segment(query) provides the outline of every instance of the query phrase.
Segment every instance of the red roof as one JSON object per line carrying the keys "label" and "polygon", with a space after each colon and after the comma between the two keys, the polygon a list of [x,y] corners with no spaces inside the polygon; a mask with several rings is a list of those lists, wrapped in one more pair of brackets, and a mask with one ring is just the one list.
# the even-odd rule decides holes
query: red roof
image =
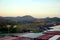
{"label": "red roof", "polygon": [[43,35],[37,38],[39,40],[48,40],[50,38],[54,36],[55,35]]}
{"label": "red roof", "polygon": [[14,40],[33,40],[31,38],[23,37],[18,37],[18,38]]}
{"label": "red roof", "polygon": [[45,32],[42,34],[47,34],[56,35],[60,35],[60,31],[47,31],[49,32]]}
{"label": "red roof", "polygon": [[60,36],[59,38],[56,40],[60,40]]}
{"label": "red roof", "polygon": [[18,38],[16,37],[7,37],[3,38],[0,38],[0,40],[14,40]]}

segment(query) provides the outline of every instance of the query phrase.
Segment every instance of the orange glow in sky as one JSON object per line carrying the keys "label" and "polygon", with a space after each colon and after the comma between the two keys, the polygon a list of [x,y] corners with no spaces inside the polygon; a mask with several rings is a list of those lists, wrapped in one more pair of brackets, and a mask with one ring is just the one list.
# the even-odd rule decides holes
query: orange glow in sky
{"label": "orange glow in sky", "polygon": [[60,0],[0,0],[0,16],[19,16],[30,15],[36,17],[60,17]]}

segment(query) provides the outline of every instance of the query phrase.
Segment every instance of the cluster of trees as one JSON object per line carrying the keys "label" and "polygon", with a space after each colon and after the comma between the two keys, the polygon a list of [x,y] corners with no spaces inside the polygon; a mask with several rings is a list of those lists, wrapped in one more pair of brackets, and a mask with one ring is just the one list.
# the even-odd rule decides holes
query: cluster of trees
{"label": "cluster of trees", "polygon": [[[26,16],[22,17],[0,17],[0,33],[18,33],[31,32],[44,32],[42,31],[50,29],[50,27],[56,25],[60,25],[60,18],[55,17],[53,18],[49,18],[37,19],[30,16]],[[8,27],[9,24],[10,27]]]}

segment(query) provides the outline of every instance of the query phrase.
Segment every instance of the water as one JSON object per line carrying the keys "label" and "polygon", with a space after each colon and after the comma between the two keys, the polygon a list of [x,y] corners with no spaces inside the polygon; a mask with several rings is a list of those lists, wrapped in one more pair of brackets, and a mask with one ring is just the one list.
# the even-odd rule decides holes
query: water
{"label": "water", "polygon": [[58,26],[50,27],[52,28],[54,28],[47,31],[60,31],[60,25]]}

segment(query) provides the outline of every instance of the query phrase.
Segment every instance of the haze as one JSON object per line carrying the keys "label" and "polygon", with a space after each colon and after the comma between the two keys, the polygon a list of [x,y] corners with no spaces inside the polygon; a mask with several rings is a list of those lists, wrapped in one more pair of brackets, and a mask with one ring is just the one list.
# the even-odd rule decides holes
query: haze
{"label": "haze", "polygon": [[60,17],[60,0],[0,0],[0,16],[19,16],[30,15],[34,17]]}

